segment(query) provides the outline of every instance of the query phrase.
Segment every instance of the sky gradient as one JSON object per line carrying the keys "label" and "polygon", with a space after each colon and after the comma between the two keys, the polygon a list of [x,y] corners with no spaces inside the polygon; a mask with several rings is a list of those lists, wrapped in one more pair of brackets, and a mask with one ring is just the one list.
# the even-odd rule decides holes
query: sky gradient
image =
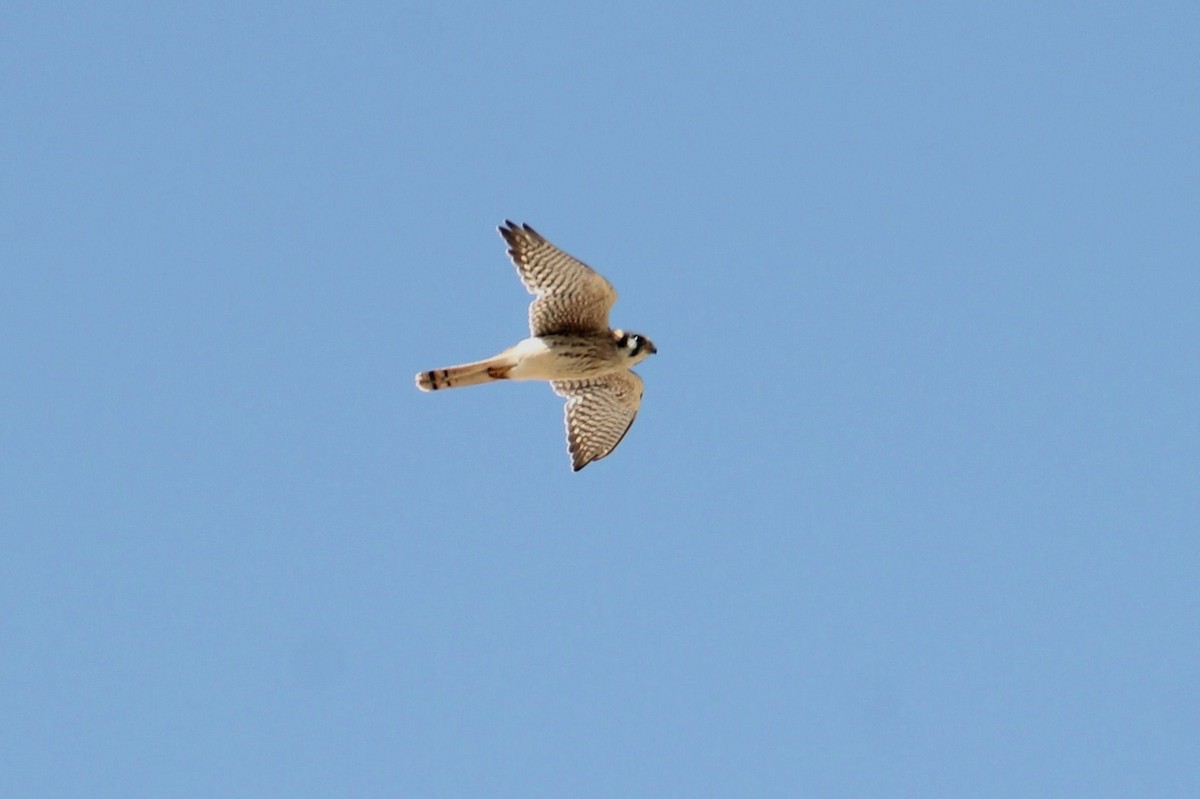
{"label": "sky gradient", "polygon": [[[7,5],[0,31],[0,652],[0,795],[15,797],[535,796],[1170,797],[1200,796],[1200,225],[1200,12],[1193,3],[818,4],[451,3]],[[611,321],[650,336],[660,353],[637,368],[647,384],[638,420],[615,454],[573,475],[564,447],[560,400],[543,384],[502,384],[427,395],[413,388],[414,372],[492,355],[526,335],[527,300],[494,226],[523,221],[602,272],[620,293]]]}

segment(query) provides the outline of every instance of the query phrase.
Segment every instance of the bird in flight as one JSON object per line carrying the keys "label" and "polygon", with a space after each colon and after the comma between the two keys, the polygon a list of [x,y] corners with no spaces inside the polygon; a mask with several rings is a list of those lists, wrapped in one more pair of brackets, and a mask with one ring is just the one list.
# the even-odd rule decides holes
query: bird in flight
{"label": "bird in flight", "polygon": [[503,380],[548,380],[556,394],[566,399],[564,412],[568,450],[574,472],[612,453],[635,420],[643,393],[643,380],[629,368],[657,352],[652,342],[643,335],[609,327],[608,314],[618,295],[608,281],[588,266],[550,243],[528,225],[508,221],[498,229],[508,246],[508,253],[528,293],[535,295],[528,312],[530,336],[489,359],[417,373],[416,386],[426,392]]}

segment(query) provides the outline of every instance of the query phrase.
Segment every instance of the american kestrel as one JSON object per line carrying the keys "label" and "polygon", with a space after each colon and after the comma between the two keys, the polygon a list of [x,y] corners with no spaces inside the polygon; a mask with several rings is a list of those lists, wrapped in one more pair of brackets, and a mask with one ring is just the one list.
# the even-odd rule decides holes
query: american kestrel
{"label": "american kestrel", "polygon": [[528,310],[530,337],[486,360],[417,373],[416,386],[424,392],[504,380],[547,380],[557,395],[566,398],[565,421],[568,448],[574,472],[613,452],[635,420],[643,393],[643,380],[629,368],[657,352],[652,342],[643,335],[609,327],[608,314],[618,295],[608,281],[588,266],[550,243],[527,224],[519,225],[507,220],[498,230],[508,245],[508,252],[527,291],[535,296]]}

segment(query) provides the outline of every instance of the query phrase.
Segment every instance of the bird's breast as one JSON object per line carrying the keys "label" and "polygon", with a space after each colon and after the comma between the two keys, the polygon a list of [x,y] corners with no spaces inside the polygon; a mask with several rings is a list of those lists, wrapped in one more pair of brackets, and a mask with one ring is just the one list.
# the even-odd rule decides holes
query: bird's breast
{"label": "bird's breast", "polygon": [[560,380],[583,379],[600,375],[624,367],[609,337],[556,335],[524,339],[508,351],[517,360],[510,374],[510,378],[525,380]]}

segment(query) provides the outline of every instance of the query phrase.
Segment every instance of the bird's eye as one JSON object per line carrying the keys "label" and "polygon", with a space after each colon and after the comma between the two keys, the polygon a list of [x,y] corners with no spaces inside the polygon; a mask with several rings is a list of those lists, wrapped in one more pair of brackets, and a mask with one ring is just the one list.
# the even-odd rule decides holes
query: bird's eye
{"label": "bird's eye", "polygon": [[626,346],[630,337],[629,334],[622,333],[617,341],[617,345],[619,349],[624,349]]}

